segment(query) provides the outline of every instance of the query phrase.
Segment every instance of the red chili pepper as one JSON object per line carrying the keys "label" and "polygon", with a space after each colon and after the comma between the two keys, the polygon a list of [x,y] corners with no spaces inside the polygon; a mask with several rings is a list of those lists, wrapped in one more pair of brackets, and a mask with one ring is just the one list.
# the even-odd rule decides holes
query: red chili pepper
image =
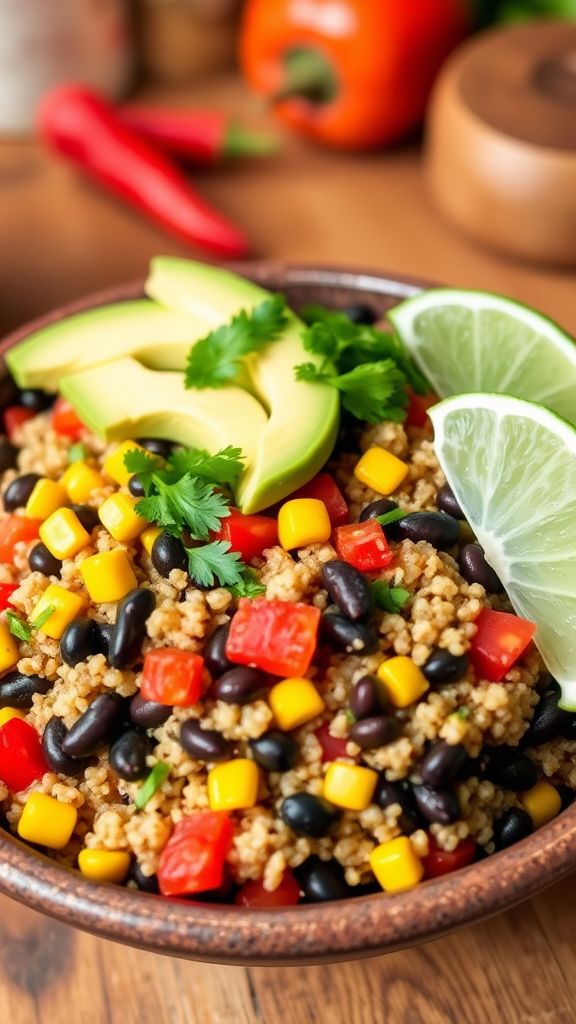
{"label": "red chili pepper", "polygon": [[58,87],[47,94],[40,104],[38,125],[41,136],[50,147],[80,168],[89,176],[186,242],[196,244],[219,256],[233,258],[246,255],[249,248],[246,238],[238,229],[202,200],[175,166],[152,146],[123,124],[111,106],[96,93],[82,86],[68,85]]}
{"label": "red chili pepper", "polygon": [[16,405],[6,407],[3,413],[5,430],[9,440],[13,441],[16,430],[24,423],[33,418],[36,414],[35,412],[22,406]]}
{"label": "red chili pepper", "polygon": [[429,854],[422,860],[426,878],[434,878],[455,871],[468,865],[474,861],[478,846],[472,837],[468,837],[460,842],[453,851],[446,851],[439,847],[433,835],[429,834]]}
{"label": "red chili pepper", "polygon": [[86,432],[87,428],[79,418],[73,406],[65,399],[59,396],[54,405],[51,420],[52,428],[59,434],[67,437],[75,441],[79,440]]}
{"label": "red chili pepper", "polygon": [[231,844],[233,832],[231,821],[226,813],[213,811],[200,811],[182,819],[176,826],[161,855],[158,870],[158,880],[160,891],[164,896],[191,894],[218,888],[223,880],[225,859]]}
{"label": "red chili pepper", "polygon": [[428,409],[439,401],[438,396],[431,392],[425,395],[419,395],[410,389],[408,389],[409,404],[407,409],[406,424],[415,427],[422,429],[431,423],[428,414]]}
{"label": "red chili pepper", "polygon": [[12,605],[10,599],[14,592],[19,588],[19,584],[5,583],[0,583],[0,611],[4,611]]}
{"label": "red chili pepper", "polygon": [[339,758],[348,758],[346,748],[348,740],[332,736],[329,731],[329,723],[323,723],[314,733],[322,748],[322,763],[333,761]]}
{"label": "red chili pepper", "polygon": [[43,776],[49,769],[44,757],[39,736],[35,729],[25,720],[18,718],[12,718],[0,728],[0,778],[14,793],[25,789],[35,781]]}
{"label": "red chili pepper", "polygon": [[14,514],[7,516],[0,521],[0,563],[13,564],[16,543],[22,541],[27,542],[38,538],[41,520],[26,517]]}
{"label": "red chili pepper", "polygon": [[249,562],[255,557],[261,556],[264,550],[273,546],[278,543],[278,529],[277,520],[273,518],[259,515],[243,515],[235,510],[230,516],[222,520],[220,530],[211,535],[213,540],[222,540],[230,542],[231,550],[241,554],[243,561]]}
{"label": "red chili pepper", "polygon": [[349,522],[349,510],[346,502],[341,492],[330,474],[321,473],[291,495],[291,499],[304,498],[312,498],[320,500],[325,504],[332,526],[337,527]]}
{"label": "red chili pepper", "polygon": [[299,677],[305,674],[314,654],[320,617],[320,610],[310,605],[257,598],[253,600],[242,598],[239,602],[237,611],[232,620],[226,646],[226,655],[233,663],[254,666],[277,676]]}
{"label": "red chili pepper", "polygon": [[225,160],[270,154],[277,148],[275,140],[263,134],[245,129],[222,112],[202,110],[172,110],[140,104],[129,104],[119,109],[118,115],[125,125],[163,150],[188,159],[201,166],[213,166]]}
{"label": "red chili pepper", "polygon": [[298,904],[300,897],[300,887],[291,870],[287,868],[278,887],[272,893],[265,889],[261,880],[255,881],[249,881],[245,883],[235,897],[234,904],[250,908],[269,908],[293,905]]}
{"label": "red chili pepper", "polygon": [[202,691],[202,676],[204,664],[203,658],[195,653],[175,648],[159,648],[148,652],[144,659],[141,682],[141,695],[143,699],[165,705],[187,707],[193,705],[200,699]]}
{"label": "red chili pepper", "polygon": [[475,622],[477,631],[471,642],[470,654],[477,676],[490,681],[500,682],[527,648],[533,638],[536,628],[534,623],[510,613],[484,608]]}
{"label": "red chili pepper", "polygon": [[380,525],[376,520],[368,520],[364,522],[340,527],[334,530],[333,542],[339,557],[361,571],[370,573],[389,567],[393,560],[394,556]]}

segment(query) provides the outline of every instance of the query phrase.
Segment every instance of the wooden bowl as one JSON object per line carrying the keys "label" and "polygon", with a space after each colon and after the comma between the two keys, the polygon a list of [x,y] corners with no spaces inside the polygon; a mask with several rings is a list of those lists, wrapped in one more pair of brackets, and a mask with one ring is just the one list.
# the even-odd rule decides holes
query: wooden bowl
{"label": "wooden bowl", "polygon": [[[426,882],[406,892],[266,911],[197,903],[190,900],[167,899],[112,885],[92,883],[76,872],[65,869],[0,829],[0,891],[31,908],[97,935],[143,949],[200,961],[245,965],[300,964],[348,960],[388,952],[436,938],[456,928],[473,923],[511,907],[567,875],[573,868],[576,855],[576,804],[538,832],[509,849],[452,874]],[[282,290],[295,308],[312,301],[339,308],[356,301],[367,302],[381,313],[419,290],[423,283],[370,272],[269,264],[246,264],[239,269],[262,285]],[[22,328],[0,343],[0,355],[32,331],[63,316],[108,302],[141,296],[142,283],[135,283],[73,303]]]}

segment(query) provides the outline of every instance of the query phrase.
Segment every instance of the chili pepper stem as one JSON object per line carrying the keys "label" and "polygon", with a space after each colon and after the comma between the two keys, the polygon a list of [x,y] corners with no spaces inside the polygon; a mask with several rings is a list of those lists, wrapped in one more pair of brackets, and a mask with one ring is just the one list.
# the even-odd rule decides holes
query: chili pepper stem
{"label": "chili pepper stem", "polygon": [[314,103],[321,104],[329,102],[337,93],[338,85],[336,75],[331,64],[324,55],[315,49],[301,47],[290,51],[284,57],[284,84],[271,97],[273,103],[278,103],[293,98],[302,98]]}
{"label": "chili pepper stem", "polygon": [[234,122],[227,127],[223,140],[222,155],[225,159],[235,159],[247,157],[265,157],[277,153],[279,149],[279,142],[276,137],[249,130]]}

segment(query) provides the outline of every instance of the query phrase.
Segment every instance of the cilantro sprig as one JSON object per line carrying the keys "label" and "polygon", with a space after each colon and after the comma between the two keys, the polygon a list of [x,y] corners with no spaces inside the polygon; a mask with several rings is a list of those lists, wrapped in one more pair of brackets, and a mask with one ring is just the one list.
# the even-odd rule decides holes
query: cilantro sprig
{"label": "cilantro sprig", "polygon": [[380,580],[372,583],[372,591],[376,604],[383,610],[389,613],[398,614],[411,596],[409,591],[400,587],[392,587],[384,580]]}
{"label": "cilantro sprig", "polygon": [[6,611],[6,616],[8,623],[10,633],[17,638],[26,642],[30,641],[32,634],[32,629],[40,629],[55,611],[55,605],[48,605],[36,618],[27,621],[10,610]]}

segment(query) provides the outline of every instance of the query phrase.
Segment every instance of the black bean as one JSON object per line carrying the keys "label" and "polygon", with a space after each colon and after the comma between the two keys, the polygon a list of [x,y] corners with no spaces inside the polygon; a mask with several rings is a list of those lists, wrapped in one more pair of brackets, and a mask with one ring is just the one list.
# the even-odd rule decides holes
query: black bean
{"label": "black bean", "polygon": [[490,594],[501,593],[504,589],[497,575],[485,559],[484,553],[480,545],[476,543],[470,543],[461,548],[458,559],[461,576],[469,583],[477,583],[483,586],[486,592]]}
{"label": "black bean", "polygon": [[359,622],[353,622],[341,614],[328,612],[321,617],[321,632],[324,639],[328,644],[337,650],[355,654],[367,654],[372,653],[378,648],[378,637],[374,629]]}
{"label": "black bean", "polygon": [[41,478],[39,474],[35,473],[27,473],[15,478],[8,486],[4,494],[3,499],[4,507],[6,511],[12,511],[25,506],[36,484]]}
{"label": "black bean", "polygon": [[373,717],[381,713],[382,709],[382,705],[378,693],[378,688],[376,680],[373,676],[367,675],[361,678],[354,686],[351,692],[349,700],[349,708],[356,720]]}
{"label": "black bean", "polygon": [[299,747],[297,743],[290,735],[274,730],[270,730],[256,739],[250,741],[250,748],[255,762],[261,767],[268,771],[275,772],[282,772],[290,770],[296,762],[299,754]]}
{"label": "black bean", "polygon": [[355,621],[365,618],[369,614],[372,604],[371,590],[367,580],[361,572],[351,565],[343,561],[335,560],[324,564],[322,571],[323,583],[331,598],[338,606],[341,612],[349,619]]}
{"label": "black bean", "polygon": [[68,731],[62,719],[54,715],[46,724],[42,737],[42,747],[47,763],[52,770],[60,774],[73,777],[81,774],[88,765],[88,759],[79,760],[71,757],[63,751],[62,746],[63,741]]}
{"label": "black bean", "polygon": [[83,617],[74,620],[66,627],[60,641],[60,650],[61,656],[65,663],[72,667],[98,653],[98,631],[94,619]]}
{"label": "black bean", "polygon": [[177,446],[177,442],[166,440],[159,438],[138,438],[137,441],[139,445],[148,451],[163,458],[168,458]]}
{"label": "black bean", "polygon": [[400,726],[396,719],[383,715],[378,716],[361,719],[351,726],[349,734],[351,740],[364,750],[372,750],[394,741],[399,736]]}
{"label": "black bean", "polygon": [[18,404],[34,412],[38,413],[46,410],[51,407],[54,403],[56,395],[48,393],[39,389],[28,388],[20,390],[18,398]]}
{"label": "black bean", "polygon": [[130,703],[129,716],[132,723],[146,729],[153,729],[159,727],[169,718],[172,713],[172,707],[151,701],[144,700],[138,692],[132,699]]}
{"label": "black bean", "polygon": [[359,522],[363,522],[388,513],[388,512],[396,510],[398,507],[397,503],[390,499],[382,498],[383,499],[378,499],[366,506],[359,515]]}
{"label": "black bean", "polygon": [[126,781],[136,781],[148,774],[148,769],[146,759],[150,751],[150,742],[144,733],[134,730],[129,730],[119,737],[111,746],[109,755],[110,765],[118,776]]}
{"label": "black bean", "polygon": [[560,691],[551,690],[542,695],[536,707],[530,724],[522,739],[522,746],[536,746],[554,739],[565,732],[566,728],[570,726],[571,720],[576,718],[569,712],[559,707]]}
{"label": "black bean", "polygon": [[521,792],[532,788],[538,782],[538,774],[536,766],[526,757],[519,753],[517,748],[502,745],[494,747],[488,747],[483,750],[480,756],[480,771],[481,775],[496,785],[517,792]]}
{"label": "black bean", "polygon": [[438,490],[436,501],[439,510],[448,514],[454,518],[461,521],[465,519],[464,515],[452,490],[447,483]]}
{"label": "black bean", "polygon": [[0,408],[3,409],[7,406],[14,405],[19,403],[19,390],[15,382],[11,376],[7,374],[0,379]]}
{"label": "black bean", "polygon": [[413,791],[417,806],[421,813],[427,821],[435,823],[448,824],[452,823],[458,819],[460,815],[459,803],[455,794],[450,790],[439,790],[427,785],[417,785],[413,787]]}
{"label": "black bean", "polygon": [[383,773],[379,777],[373,797],[373,801],[383,808],[396,804],[400,805],[402,812],[398,820],[398,824],[404,834],[410,834],[420,828],[425,827],[425,823],[416,805],[412,791],[408,786],[397,782],[389,782]]}
{"label": "black bean", "polygon": [[499,818],[494,823],[494,843],[497,851],[507,848],[531,834],[533,830],[533,824],[529,814],[524,809],[512,808],[507,811]]}
{"label": "black bean", "polygon": [[350,888],[348,895],[354,898],[358,898],[382,893],[382,888],[373,875],[360,883]]}
{"label": "black bean", "polygon": [[96,509],[91,506],[83,504],[73,504],[71,507],[72,511],[74,512],[84,528],[90,534],[93,530],[100,522]]}
{"label": "black bean", "polygon": [[53,556],[46,546],[40,542],[31,549],[28,560],[30,569],[41,573],[47,576],[60,576],[62,565],[62,561]]}
{"label": "black bean", "polygon": [[114,740],[124,720],[126,707],[126,702],[118,694],[104,693],[96,697],[89,707],[72,726],[63,741],[62,747],[65,753],[77,758],[89,756],[97,753]]}
{"label": "black bean", "polygon": [[320,838],[328,834],[340,816],[340,812],[331,804],[323,798],[306,792],[300,792],[287,797],[283,802],[280,808],[280,813],[284,822],[294,833],[315,838]]}
{"label": "black bean", "polygon": [[261,672],[255,669],[239,666],[229,670],[221,675],[213,684],[210,691],[210,696],[215,699],[234,704],[245,704],[255,699],[256,695],[266,687],[266,676]]}
{"label": "black bean", "polygon": [[562,731],[562,734],[564,738],[572,740],[576,739],[576,715],[572,715],[569,722],[567,722]]}
{"label": "black bean", "polygon": [[373,325],[378,319],[378,315],[370,305],[358,301],[347,306],[343,311],[346,316],[353,322],[358,324]]}
{"label": "black bean", "polygon": [[217,677],[235,666],[226,656],[225,649],[230,628],[230,623],[225,623],[217,628],[211,636],[206,645],[204,653],[205,664],[212,676]]}
{"label": "black bean", "polygon": [[102,653],[108,661],[111,641],[114,631],[114,627],[111,623],[101,622],[95,622],[95,653]]}
{"label": "black bean", "polygon": [[131,476],[128,482],[128,489],[131,495],[137,498],[141,498],[145,497],[145,488],[139,476],[136,474]]}
{"label": "black bean", "polygon": [[208,762],[216,762],[231,759],[234,747],[233,743],[229,741],[218,730],[208,729],[203,729],[195,719],[188,719],[182,725],[180,731],[180,743],[188,754],[199,761]]}
{"label": "black bean", "polygon": [[4,473],[7,469],[16,468],[19,449],[9,441],[7,437],[3,436],[0,436],[0,473]]}
{"label": "black bean", "polygon": [[152,547],[151,556],[152,563],[160,575],[167,578],[173,569],[179,569],[187,571],[188,565],[188,559],[182,541],[164,532],[156,538]]}
{"label": "black bean", "polygon": [[146,636],[146,621],[153,611],[156,604],[155,594],[150,590],[145,588],[136,588],[127,594],[121,601],[118,607],[117,616],[110,646],[108,661],[113,668],[122,669],[132,664],[140,656],[142,644]]}
{"label": "black bean", "polygon": [[439,741],[429,748],[422,760],[420,766],[420,772],[423,782],[435,788],[444,788],[454,781],[458,776],[467,759],[467,753],[465,747],[461,744],[449,744],[443,741]]}
{"label": "black bean", "polygon": [[456,682],[464,676],[468,668],[470,658],[465,654],[457,656],[444,649],[436,648],[432,652],[422,668],[423,673],[428,681],[433,685],[444,685]]}
{"label": "black bean", "polygon": [[37,675],[26,675],[20,672],[13,672],[0,679],[0,707],[31,708],[33,703],[32,698],[34,694],[47,694],[54,684],[54,682]]}
{"label": "black bean", "polygon": [[136,884],[139,890],[152,894],[159,894],[159,889],[158,878],[156,874],[148,875],[144,874],[143,870],[139,862],[135,860],[131,866],[130,877]]}
{"label": "black bean", "polygon": [[457,543],[460,531],[458,521],[448,514],[441,512],[416,512],[407,515],[394,524],[394,537],[400,539],[408,539],[414,542],[426,541],[436,548],[442,550],[450,549]]}
{"label": "black bean", "polygon": [[344,878],[344,869],[336,860],[322,861],[318,856],[311,856],[294,872],[301,886],[304,895],[304,899],[308,902],[323,902],[343,899],[351,896],[351,891]]}
{"label": "black bean", "polygon": [[576,791],[564,784],[555,784],[555,787],[561,799],[561,807],[563,811],[572,804],[576,798]]}

